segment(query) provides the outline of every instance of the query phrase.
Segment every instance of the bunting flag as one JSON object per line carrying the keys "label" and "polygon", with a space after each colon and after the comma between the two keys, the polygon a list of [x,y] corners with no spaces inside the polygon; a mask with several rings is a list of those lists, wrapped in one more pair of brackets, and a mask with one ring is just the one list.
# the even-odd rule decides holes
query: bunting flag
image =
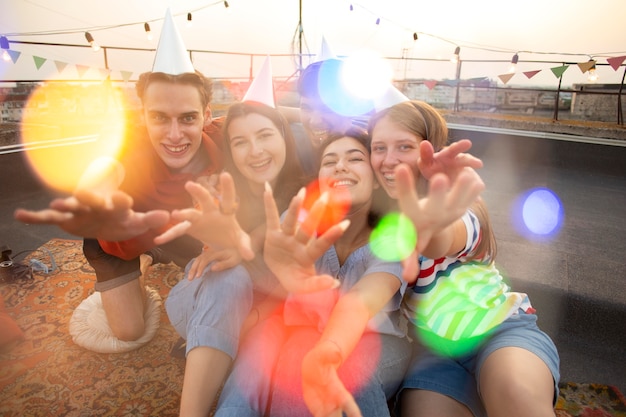
{"label": "bunting flag", "polygon": [[583,74],[590,70],[594,65],[595,67],[596,61],[594,60],[590,60],[590,61],[583,63],[579,63],[577,64]]}
{"label": "bunting flag", "polygon": [[100,68],[99,71],[100,75],[102,79],[105,79],[110,76],[111,70],[104,68]]}
{"label": "bunting flag", "polygon": [[618,56],[620,57],[616,57],[608,58],[607,61],[612,68],[616,71],[618,70],[618,69],[626,59],[626,56]]}
{"label": "bunting flag", "polygon": [[55,60],[54,62],[57,69],[58,73],[60,73],[66,68],[67,64],[66,62],[58,61]]}
{"label": "bunting flag", "polygon": [[124,70],[120,71],[122,78],[125,82],[128,82],[130,79],[132,75],[132,72],[130,71],[122,71]]}
{"label": "bunting flag", "polygon": [[86,72],[90,69],[90,67],[85,65],[81,65],[77,64],[76,67],[77,70],[80,78],[82,78]]}
{"label": "bunting flag", "polygon": [[536,70],[532,71],[528,71],[522,73],[525,75],[528,79],[530,79],[536,75],[540,72],[542,71],[540,70]]}
{"label": "bunting flag", "polygon": [[41,67],[47,60],[48,59],[37,56],[33,56],[34,63],[38,71]]}
{"label": "bunting flag", "polygon": [[12,50],[7,50],[7,52],[9,55],[13,63],[15,64],[19,58],[21,54],[21,52]]}
{"label": "bunting flag", "polygon": [[425,82],[424,80],[424,85],[430,90],[431,90],[436,86],[438,82],[435,80],[426,80]]}
{"label": "bunting flag", "polygon": [[505,84],[507,84],[510,79],[516,74],[513,73],[509,73],[505,74],[502,74],[497,77]]}
{"label": "bunting flag", "polygon": [[561,78],[563,74],[568,68],[570,66],[566,65],[562,65],[564,66],[550,68],[552,69],[551,70],[556,77],[557,78]]}

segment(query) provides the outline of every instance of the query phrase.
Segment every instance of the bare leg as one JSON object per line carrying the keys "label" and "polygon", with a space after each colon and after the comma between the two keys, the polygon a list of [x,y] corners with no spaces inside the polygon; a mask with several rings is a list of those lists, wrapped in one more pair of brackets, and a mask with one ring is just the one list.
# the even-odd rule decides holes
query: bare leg
{"label": "bare leg", "polygon": [[403,391],[400,400],[400,415],[410,417],[473,417],[473,415],[466,406],[450,397],[436,392],[424,390],[410,389]]}
{"label": "bare leg", "polygon": [[515,417],[519,416],[548,417],[555,417],[553,404],[554,388],[554,383],[552,375],[545,363],[533,353],[524,349],[515,347],[505,347],[497,350],[490,355],[484,363],[480,372],[480,393],[489,417]]}
{"label": "bare leg", "polygon": [[187,354],[181,400],[180,413],[180,417],[207,417],[221,387],[227,376],[231,364],[231,360],[230,356],[219,350],[209,347],[201,346],[193,349]]}
{"label": "bare leg", "polygon": [[101,292],[102,303],[106,314],[109,325],[114,335],[119,339],[123,341],[133,341],[138,339],[144,334],[145,330],[144,312],[145,298],[145,290],[141,284],[139,279],[137,279],[109,290]]}

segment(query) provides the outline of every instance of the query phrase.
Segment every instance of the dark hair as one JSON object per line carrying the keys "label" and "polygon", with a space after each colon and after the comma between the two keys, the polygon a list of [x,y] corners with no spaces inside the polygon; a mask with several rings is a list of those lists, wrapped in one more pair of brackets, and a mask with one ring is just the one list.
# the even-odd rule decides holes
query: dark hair
{"label": "dark hair", "polygon": [[164,82],[178,84],[190,85],[195,87],[199,90],[202,105],[204,110],[208,106],[212,99],[212,80],[206,77],[198,71],[192,72],[194,73],[189,72],[176,75],[167,74],[162,72],[146,72],[141,74],[135,86],[138,97],[143,101],[145,92],[150,83],[155,82]]}
{"label": "dark hair", "polygon": [[[368,154],[371,150],[371,137],[365,130],[357,127],[354,127],[345,132],[331,132],[325,140],[321,144],[319,148],[318,161],[321,161],[324,150],[332,143],[338,140],[346,137],[354,139],[363,145],[368,152]],[[386,193],[380,189],[372,189],[372,204],[368,213],[368,223],[371,228],[374,228],[379,222],[384,211],[379,210],[377,202],[379,198],[386,197]],[[318,166],[318,171],[322,167]]]}
{"label": "dark hair", "polygon": [[[233,177],[239,198],[242,201],[250,196],[248,181],[234,165],[230,144],[228,129],[234,119],[251,114],[258,114],[271,120],[281,134],[285,142],[286,150],[286,156],[285,163],[278,176],[274,194],[279,211],[285,210],[292,198],[305,183],[305,175],[298,159],[294,136],[285,117],[276,109],[261,103],[252,101],[233,103],[229,108],[223,124],[224,150],[224,167]],[[259,211],[259,207],[254,204],[249,204],[249,209]],[[239,204],[242,209],[245,204]]]}

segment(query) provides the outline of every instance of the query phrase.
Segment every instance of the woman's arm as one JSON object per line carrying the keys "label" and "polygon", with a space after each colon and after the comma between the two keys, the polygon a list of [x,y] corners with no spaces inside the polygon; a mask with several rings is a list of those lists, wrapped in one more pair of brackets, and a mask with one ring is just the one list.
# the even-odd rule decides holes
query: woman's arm
{"label": "woman's arm", "polygon": [[313,415],[329,415],[340,410],[344,411],[349,417],[360,416],[360,412],[352,396],[347,390],[338,376],[337,369],[353,351],[360,340],[369,322],[397,292],[401,285],[400,279],[392,274],[379,272],[362,277],[345,295],[340,298],[333,310],[329,320],[319,341],[313,349],[305,355],[302,366],[304,399]]}

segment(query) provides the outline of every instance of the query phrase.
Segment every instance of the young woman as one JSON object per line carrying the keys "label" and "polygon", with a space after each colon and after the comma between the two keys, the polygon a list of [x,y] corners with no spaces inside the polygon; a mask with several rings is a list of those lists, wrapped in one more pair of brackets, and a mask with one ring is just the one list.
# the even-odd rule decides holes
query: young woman
{"label": "young woman", "polygon": [[[342,236],[329,239],[329,233],[338,232],[334,227],[318,238],[308,218],[298,225],[298,210],[303,196],[298,196],[290,206],[281,225],[269,191],[267,199],[267,235],[264,249],[267,264],[288,289],[293,287],[287,283],[299,278],[322,277],[327,280],[337,279],[335,288],[306,294],[291,293],[285,303],[284,310],[253,329],[244,343],[220,397],[216,416],[291,416],[328,415],[344,410],[349,416],[359,416],[359,406],[364,416],[389,416],[387,400],[393,396],[404,374],[410,355],[410,344],[405,335],[400,305],[406,284],[402,279],[400,262],[386,262],[373,255],[369,242],[373,225],[371,213],[373,190],[378,187],[369,162],[368,137],[362,133],[350,132],[330,137],[322,144],[319,173],[323,201],[346,199],[350,206]],[[314,205],[308,216],[313,218],[318,212]]]}
{"label": "young woman", "polygon": [[430,210],[416,198],[429,188],[429,194],[446,189],[452,180],[455,186],[469,180],[471,174],[453,159],[438,167],[433,164],[433,151],[441,151],[447,140],[447,128],[444,120],[434,108],[420,101],[405,101],[377,113],[370,121],[371,147],[371,164],[378,180],[389,196],[398,201],[401,209],[413,222],[417,231],[430,227],[430,232],[419,234],[419,271],[405,297],[403,308],[412,325],[413,337],[428,347],[424,352],[417,351],[398,395],[400,415],[413,417],[426,416],[554,416],[553,406],[557,396],[559,358],[555,346],[548,336],[537,327],[534,312],[526,295],[510,291],[494,265],[496,251],[495,240],[484,204],[478,199],[462,217],[445,209],[445,200],[441,200],[441,210]]}
{"label": "young woman", "polygon": [[[283,209],[301,186],[302,174],[296,162],[294,140],[284,119],[276,109],[261,103],[246,101],[230,106],[224,125],[225,166],[237,191],[238,203],[231,197],[219,196],[218,204],[223,215],[235,217],[242,229],[249,237],[252,250],[256,255],[253,260],[244,262],[236,249],[210,246],[197,258],[189,263],[186,270],[186,277],[173,288],[166,302],[166,309],[171,322],[186,341],[186,363],[181,402],[181,416],[207,416],[237,351],[241,332],[249,315],[252,322],[256,321],[263,306],[273,306],[276,287],[280,290],[278,282],[265,266],[261,255],[264,238],[264,212],[263,197],[264,183],[270,183],[280,191],[279,206]],[[186,187],[199,204],[198,208],[171,213],[176,220],[192,222],[187,233],[202,240],[214,233],[229,232],[215,230],[217,223],[208,214],[213,203],[210,191],[195,182]],[[250,314],[254,305],[259,307]]]}

